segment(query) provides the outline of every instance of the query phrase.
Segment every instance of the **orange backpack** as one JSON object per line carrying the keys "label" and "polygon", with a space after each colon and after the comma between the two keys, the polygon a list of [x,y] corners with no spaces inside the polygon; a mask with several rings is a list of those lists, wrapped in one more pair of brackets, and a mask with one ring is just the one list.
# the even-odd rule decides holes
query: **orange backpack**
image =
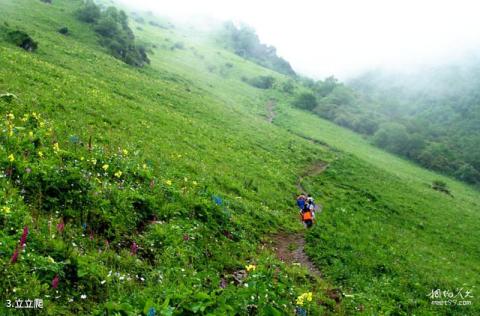
{"label": "orange backpack", "polygon": [[312,220],[312,214],[310,210],[306,211],[302,213],[303,221],[310,220]]}

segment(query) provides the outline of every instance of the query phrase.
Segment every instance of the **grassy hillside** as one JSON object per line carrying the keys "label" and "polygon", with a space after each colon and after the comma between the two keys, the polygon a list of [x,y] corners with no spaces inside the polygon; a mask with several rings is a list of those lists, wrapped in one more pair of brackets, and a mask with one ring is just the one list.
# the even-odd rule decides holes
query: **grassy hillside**
{"label": "grassy hillside", "polygon": [[[312,192],[321,192],[320,199],[326,206],[322,220],[308,235],[309,246],[308,253],[334,283],[343,285],[354,297],[348,303],[370,314],[411,314],[415,313],[461,315],[478,313],[478,305],[447,307],[433,306],[427,296],[433,290],[456,291],[460,288],[475,290],[479,285],[478,259],[480,255],[476,242],[479,238],[480,218],[480,201],[478,191],[459,182],[433,173],[371,146],[358,135],[312,115],[282,106],[281,115],[276,119],[277,124],[309,139],[328,144],[349,155],[339,154],[338,158],[319,179],[311,179],[307,184]],[[453,197],[431,189],[431,183],[435,180],[444,180],[451,189]]]}
{"label": "grassy hillside", "polygon": [[[13,93],[17,98],[0,101],[2,120],[0,167],[4,176],[0,179],[1,271],[1,300],[44,298],[45,314],[58,315],[118,313],[156,315],[274,315],[293,314],[299,294],[313,292],[313,300],[303,305],[313,315],[327,314],[378,313],[476,313],[479,304],[468,307],[430,307],[426,293],[437,287],[446,290],[478,286],[478,253],[479,199],[477,191],[446,178],[454,199],[428,188],[432,180],[443,178],[372,148],[356,135],[284,104],[292,97],[281,86],[290,79],[224,50],[185,27],[174,27],[148,14],[131,24],[138,40],[150,47],[151,66],[135,69],[110,56],[100,44],[91,26],[76,20],[74,13],[82,1],[57,0],[50,5],[35,0],[0,1],[2,28],[23,30],[39,43],[33,54],[4,41],[0,42],[0,93]],[[306,186],[326,205],[319,224],[308,234],[309,252],[325,275],[325,281],[310,277],[305,268],[283,264],[261,240],[275,231],[300,231],[293,199],[297,178],[316,160],[331,163],[324,175],[307,181]],[[276,80],[272,89],[256,89],[241,79],[270,75]],[[328,297],[326,289],[339,286],[347,295],[339,305]],[[266,104],[270,99],[277,99],[275,124],[268,124]],[[71,30],[68,37],[57,32],[65,25]],[[313,144],[299,133],[329,145]],[[1,315],[17,312],[2,306]],[[26,247],[18,244],[24,234]],[[385,234],[370,235],[384,228]],[[296,93],[303,88],[294,83]]]}

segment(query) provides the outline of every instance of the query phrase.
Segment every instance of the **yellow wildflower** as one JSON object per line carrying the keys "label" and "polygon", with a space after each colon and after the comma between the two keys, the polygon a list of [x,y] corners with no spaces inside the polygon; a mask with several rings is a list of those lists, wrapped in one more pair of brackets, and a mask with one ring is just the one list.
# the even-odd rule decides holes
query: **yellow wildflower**
{"label": "yellow wildflower", "polygon": [[147,164],[143,163],[145,164],[142,165],[143,169],[147,169]]}
{"label": "yellow wildflower", "polygon": [[52,257],[48,256],[47,259],[50,263],[55,263],[55,261]]}
{"label": "yellow wildflower", "polygon": [[122,175],[123,174],[122,171],[117,171],[114,175],[118,178],[120,178]]}
{"label": "yellow wildflower", "polygon": [[192,182],[194,186],[198,185],[197,181],[194,181]]}
{"label": "yellow wildflower", "polygon": [[22,122],[26,122],[29,118],[29,115],[28,114],[24,114],[24,115],[21,120]]}
{"label": "yellow wildflower", "polygon": [[53,149],[55,153],[59,153],[58,152],[60,149],[58,142],[55,142],[53,145]]}
{"label": "yellow wildflower", "polygon": [[79,159],[82,161],[84,161],[85,158],[83,156]]}
{"label": "yellow wildflower", "polygon": [[305,300],[309,302],[311,302],[313,299],[313,293],[312,292],[308,292],[304,293],[297,297],[296,304],[302,306],[304,304]]}
{"label": "yellow wildflower", "polygon": [[108,164],[104,164],[102,167],[103,170],[106,171],[108,170],[109,166]]}
{"label": "yellow wildflower", "polygon": [[10,113],[9,112],[6,116],[8,120],[14,120],[15,118],[14,114]]}
{"label": "yellow wildflower", "polygon": [[44,155],[43,152],[39,151],[38,154],[39,157],[42,158],[43,158]]}
{"label": "yellow wildflower", "polygon": [[97,164],[97,160],[93,158],[91,161],[93,165],[96,165]]}
{"label": "yellow wildflower", "polygon": [[129,152],[128,151],[127,149],[123,149],[122,153],[123,153],[124,156],[127,156]]}
{"label": "yellow wildflower", "polygon": [[15,160],[15,158],[13,154],[11,154],[7,157],[10,162],[14,162]]}
{"label": "yellow wildflower", "polygon": [[34,134],[31,130],[28,135],[30,136],[28,137],[33,137],[34,135]]}
{"label": "yellow wildflower", "polygon": [[172,184],[172,181],[170,180],[166,180],[165,183],[169,186],[173,185]]}
{"label": "yellow wildflower", "polygon": [[11,208],[6,206],[4,206],[3,208],[2,206],[2,211],[7,214],[11,212]]}
{"label": "yellow wildflower", "polygon": [[247,272],[253,271],[257,268],[256,267],[255,265],[248,265],[244,268],[246,268]]}

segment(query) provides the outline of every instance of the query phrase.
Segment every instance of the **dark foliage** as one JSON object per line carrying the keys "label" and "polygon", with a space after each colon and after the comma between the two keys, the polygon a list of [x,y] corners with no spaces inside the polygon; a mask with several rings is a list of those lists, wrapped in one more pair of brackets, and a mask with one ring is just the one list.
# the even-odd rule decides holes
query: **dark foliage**
{"label": "dark foliage", "polygon": [[257,76],[259,77],[247,78],[243,78],[244,81],[253,86],[260,89],[271,89],[275,80],[272,76]]}
{"label": "dark foliage", "polygon": [[92,1],[87,1],[82,9],[78,11],[78,17],[83,21],[94,24],[94,29],[101,38],[100,42],[103,46],[107,47],[112,55],[130,65],[140,67],[150,63],[145,47],[135,43],[135,37],[128,24],[128,18],[124,11],[120,11],[113,7],[110,7],[103,11]]}
{"label": "dark foliage", "polygon": [[231,21],[224,24],[222,36],[222,42],[226,43],[227,48],[233,50],[237,55],[253,61],[263,66],[287,75],[294,76],[296,75],[290,64],[285,60],[277,55],[275,47],[262,44],[256,34],[254,29],[246,26],[236,27]]}
{"label": "dark foliage", "polygon": [[7,35],[8,40],[13,44],[24,49],[25,50],[31,52],[35,51],[38,47],[38,43],[31,38],[28,34],[22,31],[16,30],[12,31],[9,31]]}
{"label": "dark foliage", "polygon": [[302,94],[298,95],[294,101],[294,105],[299,108],[306,110],[313,110],[317,105],[317,100],[314,94],[310,93],[300,93]]}
{"label": "dark foliage", "polygon": [[69,35],[70,33],[69,29],[67,28],[69,27],[64,27],[66,26],[62,27],[57,31],[61,34],[64,35]]}

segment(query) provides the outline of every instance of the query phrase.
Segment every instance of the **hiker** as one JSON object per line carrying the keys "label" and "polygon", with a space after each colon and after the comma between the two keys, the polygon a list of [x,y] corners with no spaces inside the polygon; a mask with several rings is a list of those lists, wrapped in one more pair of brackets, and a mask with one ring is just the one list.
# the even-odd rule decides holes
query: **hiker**
{"label": "hiker", "polygon": [[304,206],[305,206],[307,197],[306,197],[304,193],[303,193],[299,195],[296,200],[297,202],[297,206],[299,207],[300,211],[303,210]]}
{"label": "hiker", "polygon": [[308,204],[305,204],[303,209],[300,212],[301,219],[304,224],[304,225],[306,228],[310,228],[313,224],[313,213]]}
{"label": "hiker", "polygon": [[306,204],[307,204],[309,208],[312,213],[312,216],[314,220],[315,218],[315,213],[318,208],[318,207],[315,203],[313,198],[309,193],[306,200]]}

